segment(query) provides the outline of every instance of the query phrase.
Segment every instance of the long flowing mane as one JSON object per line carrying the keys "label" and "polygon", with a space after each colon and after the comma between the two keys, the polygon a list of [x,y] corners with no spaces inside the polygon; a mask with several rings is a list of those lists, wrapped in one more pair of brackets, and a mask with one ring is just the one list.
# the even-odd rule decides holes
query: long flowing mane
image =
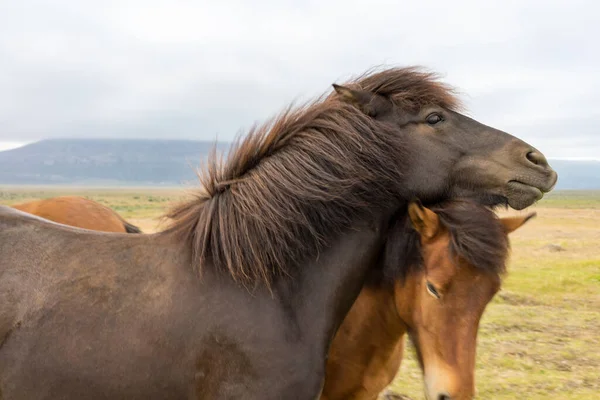
{"label": "long flowing mane", "polygon": [[[276,277],[291,273],[291,269],[310,257],[315,257],[332,235],[343,231],[359,220],[368,218],[376,212],[405,198],[402,187],[403,171],[400,163],[408,163],[410,155],[404,147],[402,139],[392,127],[367,116],[332,93],[298,108],[290,107],[264,125],[256,126],[245,136],[234,143],[226,159],[218,157],[214,149],[205,167],[199,173],[202,187],[191,200],[175,207],[165,216],[172,220],[165,232],[189,243],[193,251],[194,264],[199,273],[205,262],[210,262],[216,269],[226,271],[236,280],[246,285],[271,284]],[[388,97],[400,109],[415,111],[426,105],[435,104],[450,109],[458,109],[460,105],[451,88],[440,82],[435,74],[412,67],[372,71],[351,81],[347,86],[373,92]]]}
{"label": "long flowing mane", "polygon": [[[446,202],[428,207],[437,214],[441,225],[447,229],[450,235],[450,254],[464,258],[471,265],[480,270],[498,274],[504,274],[506,266],[506,260],[510,247],[510,243],[501,223],[495,213],[489,208],[470,200],[463,199]],[[403,281],[409,274],[422,269],[422,255],[419,235],[413,228],[407,213],[397,219],[388,236],[386,246],[382,271],[377,271],[372,283],[380,284],[382,277],[388,284],[398,280]]]}

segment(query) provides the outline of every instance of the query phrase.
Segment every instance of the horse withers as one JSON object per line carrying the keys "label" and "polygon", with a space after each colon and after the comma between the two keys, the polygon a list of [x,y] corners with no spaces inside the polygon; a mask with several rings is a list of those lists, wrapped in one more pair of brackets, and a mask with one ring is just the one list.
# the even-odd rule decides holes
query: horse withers
{"label": "horse withers", "polygon": [[407,332],[416,348],[419,362],[424,374],[426,397],[432,400],[468,400],[473,398],[475,387],[474,380],[476,341],[479,322],[485,308],[499,288],[509,249],[508,235],[533,217],[535,213],[514,217],[499,218],[489,209],[468,201],[454,201],[428,209],[416,202],[409,205],[407,216],[397,221],[388,239],[386,253],[361,292],[334,338],[327,365],[326,377],[322,400],[375,400],[396,375],[402,361],[405,337]]}
{"label": "horse withers", "polygon": [[484,125],[459,113],[459,103],[451,89],[432,74],[413,68],[391,68],[365,74],[304,107],[289,109],[268,123],[255,128],[231,148],[225,160],[214,157],[201,172],[202,186],[196,196],[169,213],[172,223],[165,231],[147,236],[85,231],[50,223],[1,206],[0,211],[0,392],[2,399],[228,399],[315,399],[321,394],[325,372],[325,362],[332,338],[361,290],[369,269],[376,264],[387,236],[389,224],[414,196],[429,202],[464,196],[489,205],[506,204],[521,210],[552,189],[558,177],[538,150],[509,134]]}

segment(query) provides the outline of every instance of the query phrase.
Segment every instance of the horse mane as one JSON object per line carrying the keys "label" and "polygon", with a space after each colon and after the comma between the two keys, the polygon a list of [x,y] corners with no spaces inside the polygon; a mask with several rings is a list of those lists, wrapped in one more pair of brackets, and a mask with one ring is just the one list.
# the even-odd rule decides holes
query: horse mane
{"label": "horse mane", "polygon": [[[498,274],[504,274],[506,267],[506,261],[510,246],[508,238],[496,214],[491,209],[471,200],[462,199],[444,202],[429,208],[438,215],[440,223],[450,234],[450,254],[461,257],[474,267],[482,271]],[[404,281],[409,274],[420,270],[423,266],[420,237],[418,233],[413,227],[406,211],[395,222],[388,236],[383,257],[382,270],[378,272],[379,278],[373,282],[380,282],[381,278],[390,283],[396,280]]]}
{"label": "horse mane", "polygon": [[[174,207],[166,216],[172,223],[162,232],[190,244],[192,251],[193,263],[199,274],[206,261],[244,285],[271,284],[276,277],[291,274],[291,269],[310,257],[315,257],[327,243],[327,238],[348,228],[357,221],[371,217],[379,210],[398,204],[398,198],[406,198],[402,188],[403,168],[399,163],[407,164],[410,157],[396,128],[371,118],[331,93],[299,107],[289,107],[267,123],[253,127],[246,136],[235,140],[225,159],[218,157],[214,146],[205,166],[198,174],[202,186],[191,200]],[[453,110],[459,109],[460,105],[451,88],[440,82],[435,74],[411,67],[370,71],[348,83],[348,87],[370,91],[387,97],[401,109],[415,111],[426,105],[434,104]]]}

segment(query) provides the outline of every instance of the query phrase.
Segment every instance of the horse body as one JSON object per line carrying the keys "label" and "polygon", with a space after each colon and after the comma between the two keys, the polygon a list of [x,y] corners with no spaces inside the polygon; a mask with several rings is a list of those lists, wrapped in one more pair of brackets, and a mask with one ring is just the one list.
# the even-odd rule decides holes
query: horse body
{"label": "horse body", "polygon": [[17,204],[11,207],[58,223],[98,231],[113,232],[141,233],[139,228],[123,219],[123,218],[111,209],[101,204],[83,197],[75,196],[61,196],[57,197],[44,199]]}
{"label": "horse body", "polygon": [[[26,254],[19,262],[8,265],[0,261],[2,282],[1,320],[0,385],[4,398],[26,398],[47,399],[84,397],[89,399],[274,398],[310,398],[320,391],[322,372],[309,367],[325,357],[336,320],[340,320],[352,303],[352,290],[348,286],[348,264],[354,271],[354,298],[360,289],[359,281],[367,265],[372,265],[383,243],[379,229],[362,229],[349,234],[340,240],[334,251],[322,254],[318,263],[307,266],[302,278],[294,282],[293,296],[288,295],[292,288],[283,283],[273,288],[275,299],[262,287],[251,293],[207,269],[201,280],[192,272],[189,251],[162,235],[131,235],[85,232],[45,222],[2,207],[0,213],[0,252]],[[44,246],[44,253],[27,251]],[[342,300],[336,286],[345,288]],[[71,254],[68,263],[63,262],[65,253]],[[265,375],[274,380],[261,380]]]}
{"label": "horse body", "polygon": [[91,232],[45,222],[5,208],[0,214],[0,396],[4,400],[37,398],[268,399],[316,399],[321,392],[329,343],[359,293],[368,271],[378,260],[390,224],[408,200],[417,197],[430,201],[465,196],[487,204],[508,204],[517,209],[528,206],[554,187],[557,177],[541,153],[519,139],[454,112],[458,103],[448,88],[427,74],[411,68],[386,70],[361,77],[347,87],[335,86],[335,93],[305,107],[285,112],[269,123],[254,130],[233,147],[224,163],[213,158],[201,175],[203,187],[194,197],[169,213],[173,224],[161,233],[145,236]]}

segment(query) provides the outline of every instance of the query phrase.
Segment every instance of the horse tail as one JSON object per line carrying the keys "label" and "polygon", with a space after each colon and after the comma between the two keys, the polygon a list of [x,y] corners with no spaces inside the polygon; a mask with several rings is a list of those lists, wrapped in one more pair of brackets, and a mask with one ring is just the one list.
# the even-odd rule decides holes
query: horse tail
{"label": "horse tail", "polygon": [[138,227],[124,220],[123,219],[123,224],[127,233],[133,233],[137,234],[142,233],[141,229]]}

